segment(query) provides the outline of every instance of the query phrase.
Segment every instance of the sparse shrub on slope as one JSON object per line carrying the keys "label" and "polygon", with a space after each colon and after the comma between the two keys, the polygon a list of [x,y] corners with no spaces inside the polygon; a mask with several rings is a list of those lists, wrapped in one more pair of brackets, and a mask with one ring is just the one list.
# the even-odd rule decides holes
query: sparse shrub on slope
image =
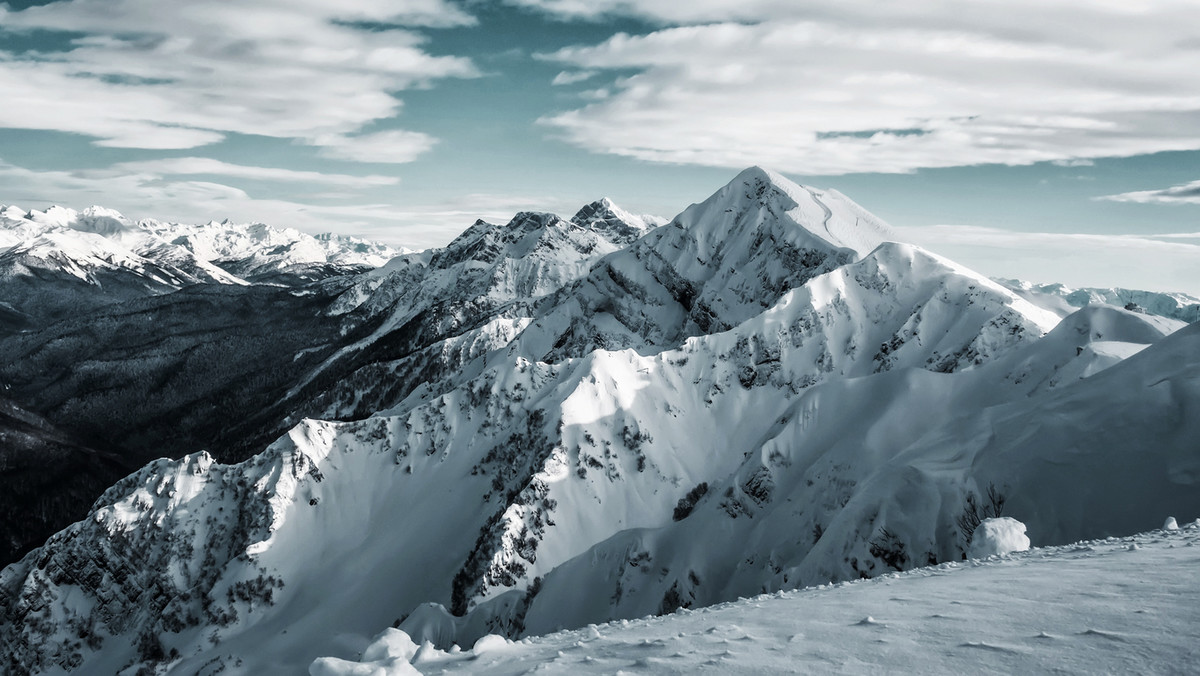
{"label": "sparse shrub on slope", "polygon": [[984,519],[999,517],[1003,515],[1006,498],[993,483],[989,483],[984,498],[980,499],[973,491],[967,493],[963,510],[957,519],[957,523],[962,539],[962,545],[964,552],[970,547],[974,533],[977,528]]}

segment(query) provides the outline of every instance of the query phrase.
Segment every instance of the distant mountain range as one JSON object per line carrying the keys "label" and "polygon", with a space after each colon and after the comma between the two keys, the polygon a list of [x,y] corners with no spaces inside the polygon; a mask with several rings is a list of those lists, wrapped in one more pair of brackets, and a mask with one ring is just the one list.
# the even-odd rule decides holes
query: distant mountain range
{"label": "distant mountain range", "polygon": [[1154,292],[1116,288],[1084,288],[1074,289],[1061,284],[1035,284],[1018,280],[998,279],[996,281],[1033,302],[1043,305],[1059,312],[1069,312],[1075,309],[1098,304],[1114,305],[1135,311],[1167,317],[1190,323],[1200,320],[1200,298],[1183,293]]}
{"label": "distant mountain range", "polygon": [[[11,248],[0,257],[0,289],[14,290],[0,376],[14,408],[4,423],[40,439],[12,452],[30,470],[1,480],[67,475],[81,462],[109,463],[113,484],[42,545],[0,572],[0,642],[9,672],[74,669],[89,673],[303,673],[318,656],[358,659],[371,638],[389,625],[446,650],[496,632],[513,638],[962,559],[978,519],[1003,513],[1024,521],[1035,546],[1138,532],[1160,524],[1164,514],[1199,514],[1200,327],[1180,321],[1159,294],[1097,296],[1078,310],[1072,293],[992,280],[897,238],[888,226],[840,193],[795,184],[768,170],[753,167],[668,222],[630,214],[604,199],[570,217],[521,212],[505,225],[477,222],[445,248],[401,254],[356,241],[295,237],[261,226],[132,224],[106,211],[3,214]],[[39,293],[50,293],[68,314],[36,311]]]}
{"label": "distant mountain range", "polygon": [[196,284],[295,283],[375,268],[402,252],[378,243],[332,234],[313,236],[291,229],[281,229],[259,224],[210,223],[202,225],[167,223],[147,219],[134,222],[115,211],[93,206],[80,212],[56,206],[40,211],[0,205],[0,280],[6,292],[1,305],[9,330],[20,320],[29,325],[76,315],[80,309],[175,291]]}

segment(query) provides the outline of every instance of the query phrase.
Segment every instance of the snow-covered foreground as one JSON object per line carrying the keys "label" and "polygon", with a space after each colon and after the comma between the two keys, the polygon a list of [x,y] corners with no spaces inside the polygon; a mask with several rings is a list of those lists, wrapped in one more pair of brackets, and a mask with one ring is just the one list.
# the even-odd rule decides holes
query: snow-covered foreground
{"label": "snow-covered foreground", "polygon": [[497,637],[485,637],[476,650],[447,653],[413,645],[402,632],[389,628],[364,654],[368,662],[318,659],[309,670],[313,676],[387,675],[413,673],[478,673],[494,675],[536,673],[606,674],[621,673],[689,674],[699,673],[1188,673],[1200,666],[1200,546],[1200,529],[1195,521],[1179,531],[1158,530],[1124,538],[1109,538],[960,563],[947,563],[877,578],[762,596],[656,618],[616,622],[507,643]]}

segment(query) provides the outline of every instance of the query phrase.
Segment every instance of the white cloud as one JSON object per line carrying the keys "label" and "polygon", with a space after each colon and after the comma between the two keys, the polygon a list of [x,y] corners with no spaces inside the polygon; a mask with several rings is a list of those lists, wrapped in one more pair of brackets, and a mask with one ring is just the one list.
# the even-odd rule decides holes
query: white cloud
{"label": "white cloud", "polygon": [[355,136],[332,135],[319,137],[310,141],[310,144],[321,147],[321,155],[331,158],[364,162],[387,163],[404,163],[411,162],[434,146],[437,140],[427,134],[402,130],[391,130],[384,132]]}
{"label": "white cloud", "polygon": [[1057,166],[1072,168],[1085,167],[1094,166],[1094,161],[1087,159],[1063,159],[1052,161]]}
{"label": "white cloud", "polygon": [[1156,239],[1164,239],[1168,240],[1183,239],[1197,240],[1197,243],[1200,243],[1200,232],[1194,232],[1190,233],[1168,233],[1151,235],[1147,236]]}
{"label": "white cloud", "polygon": [[1200,51],[1187,42],[1200,19],[1200,5],[1190,0],[1159,0],[1143,3],[979,0],[969,3],[929,0],[901,4],[854,0],[715,2],[519,0],[569,18],[593,18],[618,12],[676,25],[639,36],[619,34],[597,45],[578,45],[540,56],[574,70],[636,72],[613,80],[611,97],[542,118],[562,139],[586,149],[658,162],[733,167],[762,164],[806,175],[858,172],[905,172],[920,168],[996,163],[1019,165],[1045,161],[1080,163],[1095,158],[1200,148]]}
{"label": "white cloud", "polygon": [[[1145,24],[1149,18],[1170,23],[1172,16],[1162,16],[1163,12],[1180,11],[1195,7],[1192,0],[1145,0],[1133,3],[1122,0],[1092,0],[1083,8],[1074,0],[979,0],[966,4],[958,0],[913,0],[903,3],[881,3],[876,0],[739,0],[692,0],[686,3],[675,0],[504,0],[510,5],[537,9],[563,19],[595,20],[606,17],[630,16],[664,24],[683,25],[728,22],[753,23],[792,19],[820,20],[824,19],[851,20],[863,25],[887,26],[911,20],[915,15],[931,27],[958,26],[985,23],[1004,28],[1026,24],[1031,35],[1035,20],[1052,22],[1051,29],[1080,28],[1097,16],[1109,16],[1126,24],[1128,32],[1151,31],[1157,26]],[[1183,43],[1195,45],[1189,36]]]}
{"label": "white cloud", "polygon": [[[4,91],[4,105],[0,107],[0,127],[55,130],[94,136],[100,145],[156,149],[190,148],[218,141],[230,132],[307,140],[356,133],[369,123],[394,116],[402,105],[393,93],[449,77],[473,77],[478,73],[468,58],[429,55],[421,35],[397,26],[420,27],[470,24],[474,19],[444,0],[352,0],[332,4],[315,0],[247,0],[236,4],[214,0],[67,0],[6,13],[0,32],[40,29],[83,33],[66,51],[16,55],[0,51],[0,91]],[[353,22],[373,22],[390,26],[385,30],[370,30]]]}
{"label": "white cloud", "polygon": [[736,3],[725,0],[691,0],[685,3],[674,0],[505,0],[511,5],[537,9],[562,18],[596,20],[608,16],[633,16],[665,23],[687,23],[744,20],[765,20],[773,16],[779,17],[795,14],[800,4],[792,0],[742,0]]}
{"label": "white cloud", "polygon": [[585,81],[597,75],[597,71],[560,71],[553,79],[551,84],[555,86],[568,85]]}
{"label": "white cloud", "polygon": [[240,165],[202,157],[184,157],[119,163],[107,170],[99,171],[77,172],[82,176],[108,176],[126,173],[148,174],[160,177],[180,175],[215,175],[264,181],[314,183],[331,186],[357,188],[399,184],[398,177],[373,175],[361,176],[294,170],[281,168]]}
{"label": "white cloud", "polygon": [[1200,204],[1200,181],[1194,181],[1189,183],[1156,190],[1137,191],[1105,196],[1096,199],[1121,202],[1170,204]]}
{"label": "white cloud", "polygon": [[1069,286],[1118,287],[1156,291],[1172,291],[1200,295],[1200,239],[1194,243],[1180,241],[1196,235],[1164,234],[1160,235],[1031,233],[968,225],[935,225],[897,229],[908,240],[975,269],[988,276],[1022,279],[1040,283],[1062,282]]}

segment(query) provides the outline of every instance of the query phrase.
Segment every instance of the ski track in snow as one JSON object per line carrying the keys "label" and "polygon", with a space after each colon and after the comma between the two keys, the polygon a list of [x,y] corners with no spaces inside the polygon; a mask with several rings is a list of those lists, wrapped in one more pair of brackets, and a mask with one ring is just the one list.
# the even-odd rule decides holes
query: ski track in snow
{"label": "ski track in snow", "polygon": [[836,241],[836,237],[829,227],[829,222],[833,215],[832,210],[821,200],[816,192],[812,189],[805,186],[803,187],[809,194],[813,200],[823,211],[823,217],[822,226],[831,239]]}
{"label": "ski track in snow", "polygon": [[[507,643],[493,640],[476,651],[449,653],[424,647],[411,656],[415,667],[423,674],[547,674],[968,673],[1187,673],[1200,664],[1200,648],[1194,636],[1200,621],[1200,530],[1194,524],[1182,531],[1162,531],[1032,550],[1020,554],[932,566],[873,579],[761,596],[657,618],[621,621]],[[408,661],[354,663],[325,659],[313,663],[313,675],[410,673]]]}

